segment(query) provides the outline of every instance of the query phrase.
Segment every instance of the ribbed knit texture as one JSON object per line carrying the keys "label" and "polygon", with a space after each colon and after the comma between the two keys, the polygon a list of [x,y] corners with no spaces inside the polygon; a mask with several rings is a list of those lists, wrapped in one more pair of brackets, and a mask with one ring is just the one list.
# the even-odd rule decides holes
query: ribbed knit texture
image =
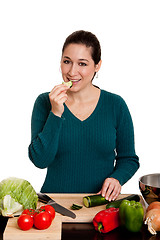
{"label": "ribbed knit texture", "polygon": [[100,190],[104,181],[108,177],[112,177],[118,179],[121,185],[122,185],[130,179],[139,167],[139,161],[134,148],[134,134],[132,120],[127,105],[121,97],[103,90],[101,90],[101,94],[97,105],[94,111],[86,120],[82,121],[75,117],[64,103],[64,112],[61,118],[56,116],[52,113],[48,93],[44,93],[39,96],[36,101],[33,110],[31,128],[32,136],[31,143],[29,146],[29,157],[34,164],[40,168],[47,168],[47,175],[41,190],[42,192],[63,193],[95,193]]}

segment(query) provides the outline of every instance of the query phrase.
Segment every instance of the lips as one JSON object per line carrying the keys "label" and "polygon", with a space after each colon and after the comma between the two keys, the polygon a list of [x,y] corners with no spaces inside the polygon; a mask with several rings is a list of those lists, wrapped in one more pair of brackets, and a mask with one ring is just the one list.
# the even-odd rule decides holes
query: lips
{"label": "lips", "polygon": [[67,78],[68,81],[72,81],[72,83],[75,83],[80,81],[82,79],[75,79]]}

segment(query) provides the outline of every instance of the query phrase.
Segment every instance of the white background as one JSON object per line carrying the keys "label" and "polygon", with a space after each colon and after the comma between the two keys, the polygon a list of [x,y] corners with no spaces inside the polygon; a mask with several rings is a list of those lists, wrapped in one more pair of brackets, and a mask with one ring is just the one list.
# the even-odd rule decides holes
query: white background
{"label": "white background", "polygon": [[61,1],[44,1],[38,0],[16,1],[1,0],[0,3],[0,140],[0,181],[5,178],[12,176],[20,177],[29,180],[34,187],[36,191],[40,190],[46,174],[46,170],[41,170],[35,167],[30,161],[28,157],[28,146],[30,143],[31,132],[30,127],[32,110],[35,99],[42,92],[50,91],[54,85],[62,82],[61,75],[59,71],[62,45],[66,37],[74,31],[82,29],[90,31],[97,35],[102,47],[102,59],[103,63],[98,77],[93,83],[106,90],[121,95],[125,100],[130,110],[134,124],[135,134],[135,142],[136,152],[140,159],[141,167],[133,177],[122,187],[122,193],[139,193],[138,182],[139,177],[146,174],[160,172],[160,157],[159,153],[160,145],[160,96],[159,92],[160,68],[160,0],[136,0],[132,1],[128,0],[108,1],[104,0],[94,1],[85,0],[77,1],[73,0]]}

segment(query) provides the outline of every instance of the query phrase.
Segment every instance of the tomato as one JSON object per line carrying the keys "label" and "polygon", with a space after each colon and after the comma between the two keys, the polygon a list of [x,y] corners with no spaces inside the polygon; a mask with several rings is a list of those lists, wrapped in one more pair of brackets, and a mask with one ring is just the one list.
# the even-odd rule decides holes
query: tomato
{"label": "tomato", "polygon": [[33,209],[26,209],[24,210],[23,210],[22,214],[27,214],[31,216],[31,217],[35,217],[34,216],[36,213],[37,212]]}
{"label": "tomato", "polygon": [[47,212],[51,214],[52,220],[55,218],[55,209],[50,205],[44,205],[46,206],[41,206],[40,209],[41,211],[41,209],[46,211],[44,212]]}
{"label": "tomato", "polygon": [[45,229],[46,229],[50,226],[52,222],[52,218],[50,213],[43,211],[39,213],[34,216],[34,226],[38,229],[42,229],[40,230]]}
{"label": "tomato", "polygon": [[23,230],[29,230],[33,225],[33,217],[29,216],[31,215],[25,214],[21,214],[23,215],[20,215],[17,221],[19,227]]}

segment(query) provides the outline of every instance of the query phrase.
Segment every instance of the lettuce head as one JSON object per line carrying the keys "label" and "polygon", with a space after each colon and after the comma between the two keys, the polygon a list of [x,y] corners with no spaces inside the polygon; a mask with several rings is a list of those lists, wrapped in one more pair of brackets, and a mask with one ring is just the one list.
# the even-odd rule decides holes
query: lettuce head
{"label": "lettuce head", "polygon": [[30,183],[26,180],[18,178],[12,177],[5,179],[0,182],[0,214],[4,216],[10,216],[19,215],[24,209],[33,208],[31,209],[36,209],[38,200],[38,197],[34,189]]}

